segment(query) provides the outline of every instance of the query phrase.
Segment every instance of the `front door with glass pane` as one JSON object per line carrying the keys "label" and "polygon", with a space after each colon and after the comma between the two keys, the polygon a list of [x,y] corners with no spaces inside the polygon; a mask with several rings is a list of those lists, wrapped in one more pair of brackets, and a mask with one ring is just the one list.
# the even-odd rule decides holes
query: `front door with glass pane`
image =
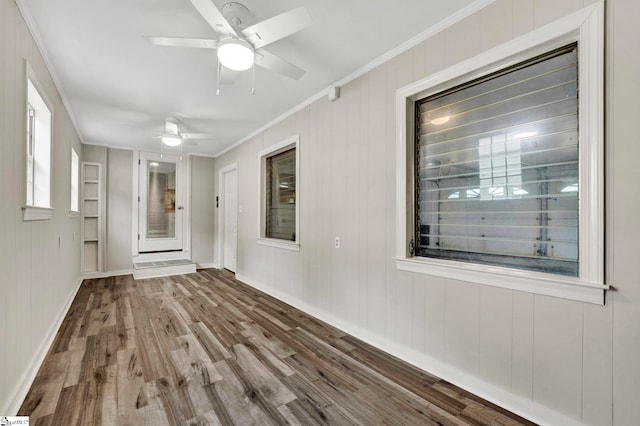
{"label": "front door with glass pane", "polygon": [[181,188],[181,160],[176,156],[140,152],[139,185],[139,252],[153,252],[182,250],[182,228],[183,212]]}

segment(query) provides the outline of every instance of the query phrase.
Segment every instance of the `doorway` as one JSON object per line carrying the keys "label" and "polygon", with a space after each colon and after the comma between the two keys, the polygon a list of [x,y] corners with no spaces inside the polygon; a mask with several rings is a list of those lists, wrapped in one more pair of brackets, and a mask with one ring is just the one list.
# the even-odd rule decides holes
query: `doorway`
{"label": "doorway", "polygon": [[138,249],[140,253],[172,251],[181,251],[183,247],[183,220],[184,214],[182,184],[182,160],[177,156],[140,152],[139,165],[139,233]]}
{"label": "doorway", "polygon": [[220,250],[220,263],[221,267],[235,273],[237,265],[237,168],[235,164],[220,170],[220,188],[221,211],[219,215],[220,242],[219,246]]}

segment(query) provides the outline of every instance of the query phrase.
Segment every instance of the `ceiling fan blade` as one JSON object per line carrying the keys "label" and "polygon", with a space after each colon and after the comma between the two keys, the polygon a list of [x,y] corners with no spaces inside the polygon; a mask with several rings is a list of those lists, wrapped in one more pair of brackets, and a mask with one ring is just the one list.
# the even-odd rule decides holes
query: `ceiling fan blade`
{"label": "ceiling fan blade", "polygon": [[149,43],[162,46],[183,47],[203,48],[210,49],[217,49],[217,40],[197,38],[163,37],[165,36],[143,36]]}
{"label": "ceiling fan blade", "polygon": [[276,72],[296,80],[300,79],[305,73],[305,71],[277,56],[264,50],[256,51],[256,64],[262,67]]}
{"label": "ceiling fan blade", "polygon": [[165,132],[168,133],[176,135],[178,134],[178,127],[177,123],[169,119],[166,119],[165,124]]}
{"label": "ceiling fan blade", "polygon": [[237,34],[229,22],[225,18],[222,13],[211,0],[190,0],[193,5],[212,28],[215,31],[227,35],[237,36]]}
{"label": "ceiling fan blade", "polygon": [[243,36],[252,43],[255,49],[257,49],[281,39],[301,30],[311,25],[312,21],[307,11],[304,7],[300,7],[268,19],[242,30]]}
{"label": "ceiling fan blade", "polygon": [[182,133],[180,134],[183,139],[213,139],[213,135],[204,133]]}
{"label": "ceiling fan blade", "polygon": [[231,70],[223,66],[219,66],[220,74],[220,84],[223,85],[230,85],[234,83],[239,72]]}

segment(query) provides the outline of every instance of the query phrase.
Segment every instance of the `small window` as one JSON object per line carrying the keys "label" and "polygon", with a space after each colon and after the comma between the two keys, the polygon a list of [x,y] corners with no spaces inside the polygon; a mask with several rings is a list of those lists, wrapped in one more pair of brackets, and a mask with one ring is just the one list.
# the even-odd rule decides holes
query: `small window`
{"label": "small window", "polygon": [[260,222],[261,226],[259,238],[261,243],[286,248],[297,250],[299,238],[298,232],[299,228],[299,195],[298,191],[299,185],[299,161],[298,136],[296,135],[260,153],[260,157],[262,173],[261,192],[262,205]]}
{"label": "small window", "polygon": [[26,115],[27,119],[26,162],[26,206],[50,208],[51,204],[50,188],[51,184],[51,130],[52,116],[51,111],[30,79],[28,79],[27,96],[28,94]]}
{"label": "small window", "polygon": [[421,99],[415,103],[417,130],[415,139],[416,159],[416,246],[415,255],[419,256],[501,266],[571,276],[578,276],[578,95],[577,44],[571,45],[518,64],[469,83]]}
{"label": "small window", "polygon": [[79,212],[79,157],[77,153],[74,148],[71,148],[71,184],[70,186],[71,190],[71,194],[70,201],[71,199],[70,212]]}

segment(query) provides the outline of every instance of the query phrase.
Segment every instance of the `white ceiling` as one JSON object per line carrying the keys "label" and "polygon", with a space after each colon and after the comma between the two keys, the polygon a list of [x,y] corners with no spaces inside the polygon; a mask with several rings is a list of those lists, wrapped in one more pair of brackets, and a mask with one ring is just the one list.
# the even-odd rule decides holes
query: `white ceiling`
{"label": "white ceiling", "polygon": [[[165,116],[178,118],[181,132],[208,133],[214,137],[184,144],[184,151],[214,156],[317,94],[466,7],[473,7],[480,1],[467,0],[238,0],[252,12],[250,25],[300,6],[307,9],[313,21],[312,26],[267,46],[267,50],[306,70],[306,75],[296,81],[259,67],[255,69],[255,95],[251,96],[251,71],[241,72],[233,86],[221,86],[221,95],[216,95],[216,58],[214,50],[154,46],[143,39],[142,35],[218,38],[189,0],[113,0],[103,1],[71,0],[17,0],[43,52],[84,143],[151,150],[159,149],[159,140],[153,138],[163,132]],[[212,0],[220,9],[228,0]]]}

